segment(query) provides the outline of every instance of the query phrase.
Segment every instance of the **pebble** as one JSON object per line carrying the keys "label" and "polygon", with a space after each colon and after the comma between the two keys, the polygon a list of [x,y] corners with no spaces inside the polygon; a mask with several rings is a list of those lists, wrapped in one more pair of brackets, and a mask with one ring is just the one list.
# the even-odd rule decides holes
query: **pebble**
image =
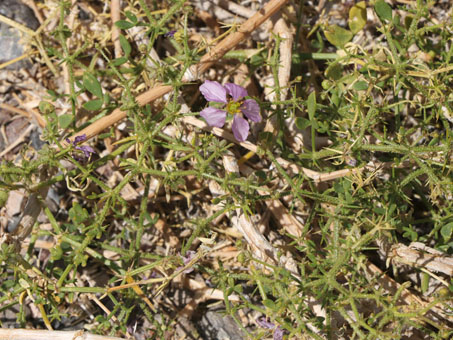
{"label": "pebble", "polygon": [[[26,47],[24,44],[23,33],[17,29],[2,22],[0,22],[0,64],[11,60],[21,56],[25,53]],[[39,27],[39,23],[31,9],[18,0],[0,0],[0,14],[11,19],[20,24],[24,25],[33,30],[35,30]],[[5,67],[8,69],[17,70],[31,65],[29,60],[24,59]]]}

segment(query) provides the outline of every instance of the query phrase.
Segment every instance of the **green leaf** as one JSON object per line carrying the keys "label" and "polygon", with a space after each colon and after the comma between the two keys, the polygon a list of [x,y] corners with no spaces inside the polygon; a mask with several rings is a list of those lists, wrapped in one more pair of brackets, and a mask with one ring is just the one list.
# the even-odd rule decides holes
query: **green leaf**
{"label": "green leaf", "polygon": [[377,0],[374,7],[376,13],[381,20],[385,20],[390,21],[392,18],[392,8],[383,0]]}
{"label": "green leaf", "polygon": [[128,21],[122,20],[118,20],[120,21],[115,22],[115,26],[116,26],[121,29],[129,29],[135,26],[135,24]]}
{"label": "green leaf", "polygon": [[350,29],[353,34],[355,34],[358,32],[365,26],[367,19],[366,3],[365,1],[361,1],[356,4],[350,9],[349,13],[349,17],[348,24]]}
{"label": "green leaf", "polygon": [[325,28],[324,31],[326,38],[331,44],[338,47],[342,47],[348,42],[352,39],[353,35],[351,31],[345,29],[340,27],[337,25],[330,25]]}
{"label": "green leaf", "polygon": [[87,109],[85,110],[94,111],[98,110],[102,107],[103,103],[103,100],[101,99],[96,99],[87,102],[83,104],[83,108]]}
{"label": "green leaf", "polygon": [[428,290],[429,286],[429,282],[430,276],[426,273],[422,273],[421,276],[421,289],[422,293],[426,293]]}
{"label": "green leaf", "polygon": [[5,190],[0,188],[0,208],[4,207],[7,201],[9,196],[9,192]]}
{"label": "green leaf", "polygon": [[325,72],[326,77],[327,77],[333,80],[340,80],[343,74],[343,70],[341,65],[337,63],[332,63],[332,64],[328,66]]}
{"label": "green leaf", "polygon": [[316,110],[316,105],[317,107],[316,100],[316,94],[315,92],[311,92],[307,100],[307,108],[310,122],[311,121],[313,121]]}
{"label": "green leaf", "polygon": [[83,76],[83,84],[86,89],[91,93],[97,97],[101,99],[103,95],[102,92],[102,88],[99,82],[96,78],[96,77],[91,74],[87,72],[85,72]]}
{"label": "green leaf", "polygon": [[295,121],[295,124],[297,128],[303,130],[310,126],[311,126],[311,124],[310,120],[301,117],[297,117]]}
{"label": "green leaf", "polygon": [[366,81],[360,81],[356,82],[353,86],[353,89],[359,91],[367,90],[368,89],[368,85]]}
{"label": "green leaf", "polygon": [[63,129],[66,129],[71,123],[73,119],[73,116],[70,114],[66,114],[59,116],[58,119],[59,126]]}
{"label": "green leaf", "polygon": [[453,222],[451,222],[445,225],[441,228],[440,232],[445,242],[447,242],[451,239],[453,231]]}
{"label": "green leaf", "polygon": [[131,46],[128,41],[124,35],[120,34],[119,39],[121,46],[126,56],[129,56],[131,52]]}
{"label": "green leaf", "polygon": [[39,104],[39,109],[42,114],[47,115],[53,112],[55,112],[55,108],[50,102],[46,101],[41,101]]}
{"label": "green leaf", "polygon": [[70,208],[68,213],[70,218],[75,224],[79,224],[84,222],[89,216],[89,215],[86,209],[82,207],[79,203],[75,202],[73,202],[73,206]]}
{"label": "green leaf", "polygon": [[269,299],[265,299],[264,301],[263,299],[263,304],[267,307],[272,310],[276,310],[277,308],[277,307],[273,301]]}
{"label": "green leaf", "polygon": [[128,19],[133,23],[136,24],[138,21],[137,17],[131,12],[130,11],[126,11],[125,14]]}
{"label": "green leaf", "polygon": [[128,61],[127,57],[120,57],[115,59],[111,62],[113,66],[118,66],[122,65]]}

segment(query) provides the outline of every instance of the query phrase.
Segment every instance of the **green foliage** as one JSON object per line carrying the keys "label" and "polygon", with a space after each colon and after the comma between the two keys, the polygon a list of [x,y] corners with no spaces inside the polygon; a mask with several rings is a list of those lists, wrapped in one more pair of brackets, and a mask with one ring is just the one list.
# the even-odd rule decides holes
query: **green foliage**
{"label": "green foliage", "polygon": [[377,0],[374,7],[375,11],[378,16],[382,21],[386,20],[387,21],[391,21],[392,19],[392,10],[390,6],[384,1],[386,0]]}
{"label": "green foliage", "polygon": [[91,75],[93,74],[86,72],[88,73],[84,73],[83,78],[83,84],[84,86],[90,93],[99,98],[102,98],[102,89],[101,85],[94,75]]}
{"label": "green foliage", "polygon": [[342,47],[347,43],[353,38],[353,34],[352,32],[341,27],[337,25],[330,25],[326,27],[325,26],[324,33],[325,35],[327,40],[333,45],[337,46],[338,47]]}
{"label": "green foliage", "polygon": [[359,32],[366,25],[367,19],[366,3],[365,1],[361,1],[352,6],[349,12],[348,25],[352,33],[355,34]]}
{"label": "green foliage", "polygon": [[[308,35],[300,21],[291,22],[296,29],[292,57],[292,74],[287,88],[279,83],[282,37],[272,35],[268,42],[229,52],[216,67],[231,81],[239,61],[248,67],[265,119],[271,119],[276,131],[257,131],[258,152],[246,163],[253,171],[234,175],[225,171],[224,156],[241,158],[247,151],[209,131],[188,127],[181,118],[199,113],[205,105],[198,92],[199,84],[181,84],[184,73],[212,46],[192,43],[188,33],[194,10],[188,1],[149,2],[131,1],[122,19],[114,24],[121,29],[144,28],[147,43],[136,42],[125,30],[119,39],[124,56],[114,57],[111,46],[90,35],[84,43],[68,45],[69,32],[63,21],[70,8],[66,2],[60,2],[60,19],[48,49],[68,69],[70,92],[49,91],[38,106],[47,123],[42,136],[51,146],[0,164],[0,207],[5,205],[10,191],[21,189],[26,195],[37,194],[48,222],[35,225],[26,245],[3,242],[0,247],[0,311],[19,305],[17,321],[26,326],[28,320],[21,301],[28,296],[43,307],[51,324],[65,317],[68,309],[92,294],[109,306],[110,312],[95,310],[91,329],[100,334],[126,336],[136,319],[145,320],[155,339],[166,338],[176,327],[175,312],[161,296],[177,288],[175,277],[181,274],[182,258],[190,249],[201,252],[192,273],[182,274],[195,280],[210,282],[223,293],[223,311],[241,324],[239,314],[253,312],[266,317],[286,331],[287,337],[333,338],[344,331],[346,339],[399,339],[404,330],[415,329],[430,338],[448,338],[448,331],[442,320],[432,321],[426,311],[433,306],[446,308],[453,289],[451,278],[443,276],[444,289],[429,297],[433,302],[427,306],[402,307],[406,285],[393,258],[380,259],[385,248],[418,241],[450,256],[453,252],[452,147],[453,94],[451,89],[452,49],[448,48],[452,35],[445,23],[422,26],[418,22],[432,22],[430,8],[422,1],[398,5],[407,15],[403,21],[384,0],[374,1],[374,9],[379,19],[376,42],[366,49],[354,42],[354,35],[367,28],[366,1],[358,2],[343,14],[350,30],[334,24],[318,23]],[[111,128],[87,143],[101,152],[88,161],[74,158],[74,147],[64,147],[61,140],[118,108],[128,113],[124,129]],[[238,237],[230,222],[239,209],[259,225],[267,223],[261,236],[271,240],[277,252],[277,262],[259,259],[247,239]],[[174,94],[152,105],[139,106],[136,97],[155,82],[172,85]],[[418,279],[413,281],[410,292],[417,295],[429,294],[436,279],[423,267],[405,264]],[[268,203],[278,199],[301,227],[297,236],[281,226],[280,215],[268,216]],[[66,206],[52,211],[41,194],[43,188],[55,190],[64,187]],[[238,255],[232,259],[211,257],[210,251],[218,245],[236,248]],[[274,102],[264,100],[265,87],[255,75],[267,74],[273,79]],[[163,44],[173,47],[172,54],[159,62],[151,58],[151,49]],[[272,331],[248,325],[244,332],[251,338],[267,337]],[[92,271],[103,273],[103,280],[79,283]],[[45,261],[40,260],[43,239],[53,242]],[[401,285],[393,292],[381,281],[389,276]],[[179,41],[162,35],[173,28],[180,29]],[[59,101],[67,101],[73,111],[60,115]],[[191,107],[189,113],[182,113],[180,97]],[[370,271],[376,261],[387,275]],[[315,315],[312,305],[321,307],[325,316]],[[285,267],[286,261],[294,261],[295,272]],[[333,178],[316,178],[312,172]],[[336,329],[338,320],[344,320],[340,330]],[[293,163],[287,168],[280,159]]]}

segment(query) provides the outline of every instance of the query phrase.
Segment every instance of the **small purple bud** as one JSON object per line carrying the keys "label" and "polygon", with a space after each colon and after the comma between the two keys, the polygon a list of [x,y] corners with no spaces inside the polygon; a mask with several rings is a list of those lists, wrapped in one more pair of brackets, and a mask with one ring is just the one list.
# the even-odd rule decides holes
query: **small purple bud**
{"label": "small purple bud", "polygon": [[173,30],[169,31],[164,34],[164,37],[168,38],[169,37],[173,38],[175,34],[177,31],[178,30]]}
{"label": "small purple bud", "polygon": [[84,135],[76,136],[74,139],[74,143],[73,141],[74,147],[77,143],[78,144],[86,140],[86,134],[82,134]]}
{"label": "small purple bud", "polygon": [[358,163],[356,159],[352,158],[348,158],[347,160],[346,158],[346,164],[353,167],[357,166]]}

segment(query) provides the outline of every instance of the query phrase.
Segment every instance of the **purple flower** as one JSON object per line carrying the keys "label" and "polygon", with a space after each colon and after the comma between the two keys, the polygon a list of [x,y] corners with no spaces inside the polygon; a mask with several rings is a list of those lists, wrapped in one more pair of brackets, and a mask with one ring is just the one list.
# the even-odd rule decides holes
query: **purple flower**
{"label": "purple flower", "polygon": [[242,99],[248,95],[246,88],[232,83],[228,83],[223,86],[219,82],[206,80],[200,87],[200,91],[207,101],[220,103],[226,105],[225,109],[221,109],[213,107],[208,107],[201,111],[200,115],[205,119],[208,125],[221,128],[225,124],[227,113],[234,115],[232,130],[236,139],[241,142],[245,141],[248,135],[250,127],[248,120],[255,122],[261,122],[260,109],[258,103],[252,99]]}
{"label": "purple flower", "polygon": [[256,320],[257,324],[262,328],[269,329],[273,329],[275,328],[275,324],[269,321],[267,321],[267,319],[262,317]]}
{"label": "purple flower", "polygon": [[[191,259],[192,261],[196,254],[196,251],[188,250],[185,255],[186,256],[181,256],[182,259],[184,263],[184,267],[185,266],[190,263]],[[187,274],[190,273],[193,271],[193,267],[190,267],[183,271]],[[181,267],[176,268],[179,269],[183,267]]]}
{"label": "purple flower", "polygon": [[75,149],[83,152],[85,157],[88,158],[90,157],[90,155],[95,153],[95,151],[92,147],[88,146],[76,146]]}
{"label": "purple flower", "polygon": [[173,38],[175,34],[177,31],[178,30],[172,30],[164,34],[164,37],[168,38],[169,37]]}
{"label": "purple flower", "polygon": [[284,331],[284,329],[283,331],[279,325],[274,332],[273,336],[273,340],[281,340],[283,339]]}
{"label": "purple flower", "polygon": [[283,339],[284,331],[281,327],[282,326],[277,326],[273,323],[264,318],[261,318],[256,320],[257,324],[262,328],[269,329],[274,329],[273,340],[281,340]]}
{"label": "purple flower", "polygon": [[72,143],[69,138],[66,138],[66,142],[69,144],[72,144],[75,150],[77,150],[82,151],[85,157],[85,158],[89,158],[91,155],[95,153],[95,151],[92,147],[88,146],[78,146],[78,144],[86,140],[86,134],[82,134],[84,135],[76,136],[73,141]]}

